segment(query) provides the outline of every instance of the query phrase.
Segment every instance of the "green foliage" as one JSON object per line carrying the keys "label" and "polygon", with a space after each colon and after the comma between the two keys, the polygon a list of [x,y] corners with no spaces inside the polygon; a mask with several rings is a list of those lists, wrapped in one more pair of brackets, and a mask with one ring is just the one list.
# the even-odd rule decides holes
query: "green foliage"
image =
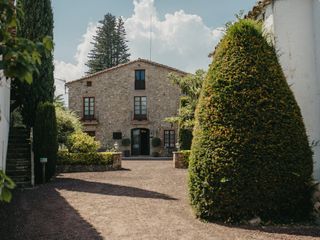
{"label": "green foliage", "polygon": [[57,160],[58,165],[112,165],[113,161],[113,153],[107,152],[100,153],[96,152],[82,153],[71,153],[67,151],[59,151],[58,154],[58,162]]}
{"label": "green foliage", "polygon": [[0,202],[2,201],[6,202],[10,202],[12,198],[12,193],[9,191],[15,188],[15,184],[1,169],[0,171]]}
{"label": "green foliage", "polygon": [[37,183],[42,182],[42,165],[40,162],[40,158],[45,157],[49,160],[46,165],[46,181],[49,181],[55,173],[57,154],[58,147],[57,138],[57,123],[56,119],[55,106],[51,103],[41,103],[38,105],[37,112],[34,129],[34,142],[35,164],[35,179]]}
{"label": "green foliage", "polygon": [[57,127],[57,133],[58,143],[61,145],[66,145],[67,143],[68,138],[72,133],[81,131],[82,130],[82,126],[80,121],[76,114],[71,111],[66,109],[60,105],[56,105],[56,109]]}
{"label": "green foliage", "polygon": [[29,84],[32,82],[33,78],[32,73],[38,73],[38,68],[41,63],[40,52],[48,53],[52,48],[52,43],[51,39],[47,37],[40,39],[35,43],[23,37],[17,37],[15,34],[15,30],[19,25],[19,21],[16,17],[16,13],[19,15],[24,15],[20,4],[16,9],[10,1],[6,0],[0,0],[0,55],[2,55],[2,59],[0,59],[0,70],[4,70],[4,76],[11,78],[16,78]]}
{"label": "green foliage", "polygon": [[194,74],[190,74],[186,76],[181,76],[174,74],[170,74],[169,77],[170,80],[181,89],[183,95],[180,100],[180,107],[178,117],[173,117],[165,119],[165,121],[178,123],[180,129],[188,129],[192,130],[194,125],[194,114],[200,93],[202,84],[206,74],[206,72],[202,70],[197,70]]}
{"label": "green foliage", "polygon": [[192,139],[192,130],[188,129],[184,129],[182,128],[180,129],[179,130],[179,137],[178,135],[179,139],[180,147],[182,150],[189,150],[191,149]]}
{"label": "green foliage", "polygon": [[94,140],[94,138],[83,132],[75,132],[68,137],[67,143],[66,145],[70,153],[87,153],[96,152],[100,147],[100,142]]}
{"label": "green foliage", "polygon": [[97,34],[98,35],[94,36],[93,47],[88,56],[88,61],[86,65],[90,68],[88,73],[94,73],[105,69],[110,68],[119,64],[128,62],[130,57],[129,50],[127,44],[126,36],[123,19],[121,17],[117,18],[109,13],[105,15],[103,20],[98,22],[102,25],[98,27]]}
{"label": "green foliage", "polygon": [[155,147],[159,147],[161,144],[161,139],[157,137],[153,137],[155,138],[152,138],[152,146]]}
{"label": "green foliage", "polygon": [[[45,51],[40,49],[40,51],[31,55],[42,63],[37,67],[38,71],[32,75],[29,73],[29,79],[33,78],[32,84],[27,84],[23,82],[15,81],[12,84],[12,98],[15,102],[15,105],[21,107],[23,119],[26,125],[31,127],[34,126],[34,122],[36,117],[36,111],[37,107],[40,102],[53,102],[55,87],[54,89],[53,64],[53,51]],[[18,3],[26,14],[17,13],[17,17],[20,24],[17,30],[17,36],[34,42],[43,41],[43,46],[53,50],[53,45],[52,41],[53,37],[53,15],[50,0],[35,0],[31,1],[27,0],[18,0]]]}
{"label": "green foliage", "polygon": [[229,28],[215,52],[213,60],[203,86],[196,112],[196,116],[189,170],[189,188],[191,203],[198,217],[214,220],[231,221],[237,221],[249,219],[255,216],[259,216],[264,220],[283,221],[305,219],[312,209],[309,185],[313,168],[312,153],[308,141],[300,110],[288,85],[277,58],[275,49],[263,37],[261,25],[251,20],[241,20]]}
{"label": "green foliage", "polygon": [[121,142],[122,146],[130,146],[131,142],[132,141],[128,138],[124,138],[124,140],[123,138]]}
{"label": "green foliage", "polygon": [[188,168],[189,164],[191,150],[182,150],[177,153],[184,155],[183,156],[182,160],[183,160],[185,166]]}

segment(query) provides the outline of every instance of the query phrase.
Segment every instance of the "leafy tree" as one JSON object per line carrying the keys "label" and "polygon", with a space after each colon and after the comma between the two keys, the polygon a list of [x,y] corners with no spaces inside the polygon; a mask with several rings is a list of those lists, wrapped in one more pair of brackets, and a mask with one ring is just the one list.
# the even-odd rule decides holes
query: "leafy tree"
{"label": "leafy tree", "polygon": [[119,17],[115,27],[116,31],[115,40],[115,54],[114,65],[118,65],[119,64],[128,62],[130,57],[129,49],[127,45],[126,35],[123,18]]}
{"label": "leafy tree", "polygon": [[114,16],[109,13],[105,15],[103,20],[99,21],[100,25],[97,30],[97,34],[98,35],[94,36],[93,47],[88,56],[88,61],[86,65],[89,67],[88,73],[94,73],[102,70],[108,68],[115,66],[119,64],[128,62],[130,55],[128,51],[127,41],[125,37],[126,36],[123,19],[119,17],[118,19]]}
{"label": "leafy tree", "polygon": [[[0,70],[3,70],[5,77],[17,79],[21,81],[24,81],[30,84],[32,81],[32,73],[38,71],[37,67],[41,62],[40,55],[40,51],[46,52],[52,50],[52,41],[47,37],[43,38],[41,43],[39,42],[35,43],[27,39],[21,37],[17,37],[15,33],[16,29],[19,24],[19,22],[16,17],[17,11],[20,15],[24,14],[20,6],[16,7],[14,6],[13,1],[5,0],[0,0]],[[14,188],[15,186],[14,182],[0,169],[0,201],[10,202],[12,197],[10,190]]]}
{"label": "leafy tree", "polygon": [[40,52],[47,52],[52,50],[52,42],[50,38],[46,37],[42,38],[36,43],[25,38],[16,36],[15,32],[19,24],[16,14],[23,15],[23,12],[21,6],[15,7],[11,1],[5,0],[0,0],[0,54],[3,58],[0,58],[0,70],[3,70],[6,77],[15,78],[19,80],[30,84],[33,80],[32,73],[38,71],[39,64],[41,63]]}
{"label": "leafy tree", "polygon": [[88,134],[80,131],[79,132],[75,132],[71,134],[68,138],[67,145],[69,152],[74,153],[91,153],[95,152],[99,149],[101,145],[99,141],[95,141],[94,137],[89,136]]}
{"label": "leafy tree", "polygon": [[179,127],[179,142],[181,145],[181,149],[186,149],[184,150],[190,149],[192,140],[192,130],[194,126],[194,113],[197,105],[201,90],[202,84],[204,80],[206,73],[205,71],[200,69],[195,72],[195,74],[191,74],[186,76],[181,76],[174,74],[169,74],[169,79],[181,89],[183,95],[180,99],[180,107],[179,112],[177,117],[172,117],[165,119],[165,121],[174,123],[178,123]]}
{"label": "leafy tree", "polygon": [[286,221],[306,219],[312,208],[310,186],[313,164],[311,151],[300,111],[292,92],[289,87],[277,58],[276,50],[264,38],[261,25],[251,20],[242,20],[230,26],[215,52],[208,74],[204,82],[195,116],[195,123],[189,169],[189,188],[191,203],[197,215],[202,218],[227,221],[242,221],[259,215],[263,220]]}
{"label": "leafy tree", "polygon": [[[22,114],[24,121],[27,126],[34,126],[34,124],[36,113],[36,108],[40,102],[53,102],[54,94],[53,59],[52,51],[50,52],[40,51],[40,56],[41,64],[38,68],[38,72],[33,74],[33,81],[31,84],[27,84],[16,81],[12,83],[12,98],[16,103],[12,106],[12,110],[19,106],[21,107]],[[20,24],[17,33],[18,36],[34,41],[41,41],[46,35],[53,39],[53,15],[50,0],[35,0],[31,1],[27,0],[18,0],[18,4],[22,5],[22,9],[25,14],[17,14]]]}
{"label": "leafy tree", "polygon": [[55,110],[56,108],[57,128],[57,133],[58,143],[61,145],[66,145],[67,143],[68,138],[72,133],[77,132],[82,130],[82,126],[80,121],[76,114],[58,104],[56,104]]}

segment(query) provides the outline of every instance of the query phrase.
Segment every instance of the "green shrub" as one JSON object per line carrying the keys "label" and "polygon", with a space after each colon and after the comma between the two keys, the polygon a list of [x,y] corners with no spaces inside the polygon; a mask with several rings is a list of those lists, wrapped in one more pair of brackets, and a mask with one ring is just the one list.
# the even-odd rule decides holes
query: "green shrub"
{"label": "green shrub", "polygon": [[113,154],[109,152],[105,152],[97,153],[99,152],[83,153],[71,153],[67,151],[59,151],[58,154],[58,165],[112,165],[113,161]]}
{"label": "green shrub", "polygon": [[51,103],[45,102],[47,103],[40,103],[37,108],[36,115],[34,130],[34,140],[35,174],[35,179],[36,183],[42,183],[42,165],[40,162],[40,158],[45,157],[47,158],[46,169],[46,181],[49,181],[51,177],[55,174],[58,145],[57,140],[57,130],[56,121],[55,106]]}
{"label": "green shrub", "polygon": [[63,108],[62,106],[58,105],[56,105],[56,109],[57,127],[57,133],[58,143],[61,145],[66,145],[67,143],[68,138],[72,133],[81,131],[82,130],[82,126],[80,121],[78,117],[72,112]]}
{"label": "green shrub", "polygon": [[83,132],[75,132],[68,137],[68,140],[66,145],[70,153],[85,153],[96,152],[100,147],[100,142],[94,140],[94,138]]}
{"label": "green shrub", "polygon": [[183,155],[182,161],[183,160],[185,166],[187,167],[189,166],[189,162],[191,150],[182,150],[177,153],[179,153]]}
{"label": "green shrub", "polygon": [[289,87],[277,58],[275,49],[264,38],[262,32],[262,26],[251,20],[241,20],[229,28],[215,52],[208,74],[203,86],[196,112],[196,116],[189,170],[189,189],[191,202],[198,217],[214,220],[231,221],[238,221],[258,216],[265,220],[283,221],[305,219],[311,211],[310,192],[309,185],[313,168],[312,155],[299,107]]}
{"label": "green shrub", "polygon": [[159,147],[161,144],[161,139],[157,137],[153,137],[155,138],[152,138],[152,146],[155,147]]}
{"label": "green shrub", "polygon": [[192,139],[192,130],[188,129],[179,129],[179,138],[180,148],[183,150],[189,150],[191,149]]}
{"label": "green shrub", "polygon": [[130,146],[131,142],[132,141],[128,138],[122,139],[122,143],[121,141],[122,145],[123,146]]}
{"label": "green shrub", "polygon": [[12,180],[12,179],[7,176],[1,169],[0,171],[0,201],[7,202],[7,203],[11,201],[12,197],[12,195],[11,190],[15,188],[15,184]]}

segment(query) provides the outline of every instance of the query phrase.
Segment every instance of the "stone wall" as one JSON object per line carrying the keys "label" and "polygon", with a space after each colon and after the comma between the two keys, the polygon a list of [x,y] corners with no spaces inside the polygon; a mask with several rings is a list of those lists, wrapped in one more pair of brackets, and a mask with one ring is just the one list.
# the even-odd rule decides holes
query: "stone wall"
{"label": "stone wall", "polygon": [[[154,137],[159,137],[163,141],[164,130],[175,130],[177,137],[177,126],[162,121],[167,117],[176,116],[179,106],[180,89],[169,81],[168,76],[169,73],[175,73],[181,75],[185,74],[180,71],[144,60],[137,60],[123,66],[119,67],[72,82],[68,84],[69,92],[69,108],[74,111],[81,117],[83,116],[83,97],[95,97],[95,110],[97,121],[84,122],[86,131],[96,131],[96,139],[100,141],[103,147],[112,147],[115,142],[112,137],[113,132],[122,132],[122,138],[131,138],[131,130],[135,128],[145,128],[150,130],[150,135]],[[139,121],[133,120],[134,100],[135,96],[147,96],[147,121]],[[145,90],[135,90],[135,70],[144,69],[146,76],[145,78],[146,86]],[[92,81],[92,86],[87,86],[87,81]],[[150,143],[150,154],[153,152],[151,142]],[[121,141],[119,141],[119,146],[121,146]]]}
{"label": "stone wall", "polygon": [[189,160],[188,160],[190,153],[190,151],[184,151],[182,152],[173,152],[173,164],[174,168],[176,168],[187,169],[189,164]]}

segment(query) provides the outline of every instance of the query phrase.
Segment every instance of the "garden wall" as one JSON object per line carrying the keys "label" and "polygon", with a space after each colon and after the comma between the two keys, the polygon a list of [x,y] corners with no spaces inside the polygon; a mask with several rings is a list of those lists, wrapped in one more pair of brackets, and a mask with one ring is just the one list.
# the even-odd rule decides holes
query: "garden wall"
{"label": "garden wall", "polygon": [[97,153],[87,154],[67,153],[59,152],[58,155],[57,170],[56,168],[57,173],[78,172],[99,172],[106,171],[119,170],[123,167],[121,163],[122,159],[121,153]]}

